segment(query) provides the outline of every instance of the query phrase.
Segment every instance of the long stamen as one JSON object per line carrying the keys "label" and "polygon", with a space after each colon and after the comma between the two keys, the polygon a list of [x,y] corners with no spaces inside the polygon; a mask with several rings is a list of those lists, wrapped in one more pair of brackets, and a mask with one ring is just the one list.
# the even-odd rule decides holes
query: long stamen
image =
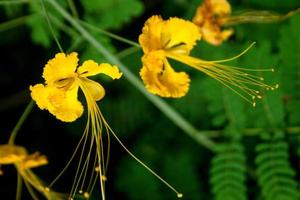
{"label": "long stamen", "polygon": [[183,196],[183,194],[179,192],[172,186],[166,181],[161,177],[145,164],[130,151],[123,143],[119,138],[114,132],[105,120],[101,113],[98,113],[102,115],[102,119],[105,125],[108,129],[109,131],[115,138],[118,142],[129,155],[145,168],[153,175],[166,185],[168,187],[175,192],[178,198],[182,198]]}
{"label": "long stamen", "polygon": [[[111,133],[128,154],[132,157],[145,168],[156,177],[172,190],[176,193],[178,198],[180,198],[183,196],[182,193],[180,193],[172,186],[157,174],[139,159],[132,153],[126,147],[117,136],[110,127],[104,118],[99,108],[91,95],[85,85],[83,81],[79,80],[80,83],[79,83],[82,90],[87,100],[88,108],[88,109],[91,114],[92,134],[95,139],[96,142],[99,167],[97,168],[99,173],[101,189],[102,195],[104,195],[104,182],[106,178],[105,174],[107,163],[104,162],[103,145],[101,132],[102,134],[102,122],[108,135]],[[105,199],[105,195],[101,198]]]}
{"label": "long stamen", "polygon": [[[102,124],[101,117],[100,119],[98,114],[97,116],[98,110],[98,106],[97,106],[95,101],[89,91],[85,84],[82,80],[78,79],[79,85],[83,92],[87,102],[88,112],[88,119],[91,120],[91,132],[92,130],[91,137],[92,137],[91,142],[96,143],[96,152],[99,168],[99,176],[101,191],[102,199],[105,200],[105,197],[104,182],[102,179],[105,173],[105,169],[104,164],[105,163],[104,159],[102,137]],[[94,172],[94,168],[92,173],[93,174]],[[92,145],[94,144],[89,144]]]}
{"label": "long stamen", "polygon": [[253,87],[257,87],[262,88],[266,90],[273,90],[278,88],[278,84],[274,85],[275,86],[268,85],[263,82],[264,78],[259,76],[243,72],[244,71],[265,71],[274,72],[274,69],[261,69],[263,70],[257,69],[254,70],[250,69],[246,69],[218,64],[221,62],[226,62],[235,59],[239,57],[248,51],[254,44],[254,43],[245,50],[240,54],[232,58],[216,61],[205,61],[200,59],[194,58],[189,56],[166,51],[166,56],[170,58],[178,61],[188,65],[196,69],[201,71],[215,79],[233,91],[248,102],[255,106],[256,104],[256,99],[261,99],[262,97],[261,92]]}

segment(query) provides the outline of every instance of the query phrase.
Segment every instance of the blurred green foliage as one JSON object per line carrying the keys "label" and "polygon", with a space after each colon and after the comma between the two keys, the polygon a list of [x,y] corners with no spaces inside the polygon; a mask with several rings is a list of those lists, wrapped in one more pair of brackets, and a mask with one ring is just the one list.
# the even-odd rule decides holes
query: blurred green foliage
{"label": "blurred green foliage", "polygon": [[[276,72],[261,72],[267,83],[280,85],[279,90],[266,92],[255,108],[215,80],[175,62],[175,70],[188,72],[192,78],[189,94],[181,99],[167,99],[166,101],[180,113],[199,130],[199,134],[204,134],[218,143],[218,152],[210,152],[188,137],[171,122],[125,79],[116,82],[100,77],[95,78],[102,82],[107,91],[106,98],[98,104],[105,117],[113,129],[136,155],[184,194],[184,199],[191,200],[207,199],[224,200],[262,199],[287,200],[299,199],[299,159],[295,152],[300,143],[299,137],[300,127],[300,14],[280,23],[266,24],[243,24],[235,27],[235,36],[217,48],[200,41],[193,51],[193,55],[206,60],[224,59],[236,55],[254,41],[256,45],[245,55],[227,65],[249,68],[274,68]],[[92,25],[120,35],[126,38],[137,38],[146,19],[153,14],[160,14],[165,17],[176,16],[191,19],[200,0],[168,0],[164,1],[118,0],[87,0],[75,2],[80,18]],[[111,160],[108,177],[108,199],[153,200],[175,199],[176,197],[172,192],[124,152],[118,145],[113,142]],[[45,59],[39,63],[44,63],[58,51],[39,1],[26,4],[0,6],[2,23],[24,16],[29,16],[23,24],[17,24],[15,30],[22,26],[27,26],[26,37],[31,45],[43,50]],[[79,51],[82,59],[93,59],[99,61],[105,61],[104,57],[96,52],[51,6],[45,4],[56,35],[66,51]],[[124,57],[127,46],[93,30],[89,31],[137,75],[141,66],[141,51],[137,49]],[[234,11],[250,9],[273,9],[277,12],[293,10],[300,7],[299,0],[280,1],[270,0],[265,1],[253,0],[232,1]],[[64,133],[69,137],[80,137],[85,119],[76,123],[67,125]],[[43,66],[25,66],[35,74],[41,71]],[[7,33],[14,27],[0,29],[1,38],[9,37]],[[65,9],[70,9],[67,1],[59,1]],[[43,115],[41,120],[47,121],[53,116]],[[59,150],[53,149],[51,154],[59,155]],[[40,59],[35,57],[35,50],[33,50],[31,60]],[[38,127],[36,132],[43,131],[43,127]],[[0,79],[4,80],[5,76],[0,74]],[[15,79],[13,72],[10,78]],[[37,77],[32,82],[41,79]]]}

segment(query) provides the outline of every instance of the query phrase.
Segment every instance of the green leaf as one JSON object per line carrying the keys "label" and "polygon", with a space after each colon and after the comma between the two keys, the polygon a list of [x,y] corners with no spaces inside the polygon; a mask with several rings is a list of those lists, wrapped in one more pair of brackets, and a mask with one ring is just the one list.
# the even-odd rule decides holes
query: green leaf
{"label": "green leaf", "polygon": [[140,15],[143,11],[143,4],[138,0],[104,0],[100,1],[96,0],[86,0],[82,1],[83,7],[85,10],[84,19],[102,28],[107,29],[116,29],[120,27],[124,24],[129,22],[132,18]]}
{"label": "green leaf", "polygon": [[210,172],[210,179],[211,189],[215,200],[243,200],[247,199],[246,188],[245,182],[246,178],[245,172],[246,170],[246,159],[244,153],[244,149],[241,143],[237,142],[228,143],[220,144],[217,154],[214,157],[211,163]]}
{"label": "green leaf", "polygon": [[291,167],[289,162],[288,153],[288,145],[282,137],[278,139],[268,139],[257,145],[256,149],[257,155],[255,160],[256,166],[256,172],[258,179],[258,183],[261,188],[261,192],[266,200],[279,200],[284,199],[295,200],[300,198],[300,194],[297,188],[298,186],[297,182],[294,179],[296,173]]}
{"label": "green leaf", "polygon": [[[32,14],[33,12],[33,16],[30,17],[26,23],[28,27],[30,27],[31,31],[31,35],[32,41],[36,44],[42,45],[44,47],[50,47],[51,43],[54,39],[53,34],[52,36],[51,30],[47,22],[47,20],[41,4],[38,0],[37,2],[33,2],[29,4],[29,9]],[[61,22],[63,22],[63,17],[56,12],[52,7],[45,5],[49,18],[51,19],[51,16],[55,17],[55,19]],[[51,24],[55,35],[59,38],[60,38],[60,31],[55,24],[51,21]],[[63,6],[65,6],[65,3],[63,3]]]}
{"label": "green leaf", "polygon": [[279,51],[279,55],[281,60],[282,69],[281,84],[282,89],[285,93],[284,99],[286,102],[288,117],[288,123],[293,126],[300,124],[300,111],[299,113],[300,105],[300,59],[297,52],[300,52],[300,40],[299,35],[300,29],[299,25],[300,21],[300,16],[294,16],[287,25],[283,26],[280,31],[280,38],[278,42]]}
{"label": "green leaf", "polygon": [[160,184],[157,179],[141,166],[130,158],[131,159],[126,158],[122,159],[118,166],[118,170],[117,174],[118,174],[117,180],[115,183],[117,188],[128,196],[128,199],[135,200],[140,200],[142,196],[144,200],[163,200],[162,194],[159,189],[160,189]]}
{"label": "green leaf", "polygon": [[[190,153],[182,149],[181,151],[175,154],[171,154],[169,153],[165,156],[163,169],[166,180],[172,185],[181,193],[183,193],[183,198],[193,200],[203,199],[202,183],[201,178],[198,174],[198,169],[196,168],[196,164],[195,160]],[[175,199],[177,194],[173,194],[168,195],[166,194],[164,199]]]}

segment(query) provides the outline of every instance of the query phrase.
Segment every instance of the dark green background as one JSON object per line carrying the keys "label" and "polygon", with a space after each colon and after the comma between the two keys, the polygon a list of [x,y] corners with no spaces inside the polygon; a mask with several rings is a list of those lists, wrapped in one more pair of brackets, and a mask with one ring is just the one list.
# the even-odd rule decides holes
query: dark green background
{"label": "dark green background", "polygon": [[[201,40],[192,52],[194,56],[208,60],[222,59],[236,55],[255,41],[256,45],[245,55],[229,64],[235,66],[251,68],[275,68],[275,73],[263,73],[267,83],[279,83],[279,89],[273,92],[267,92],[263,100],[258,102],[255,108],[214,80],[200,72],[178,63],[173,64],[175,69],[189,73],[192,79],[189,93],[181,99],[165,99],[168,103],[204,134],[220,145],[217,152],[212,152],[197,143],[174,124],[124,78],[114,81],[101,77],[95,77],[105,88],[107,93],[99,106],[110,125],[126,145],[149,166],[184,194],[184,199],[190,200],[207,199],[227,200],[256,199],[276,199],[280,200],[299,199],[299,185],[300,101],[300,14],[284,21],[270,24],[246,24],[234,26],[235,35],[221,46],[214,47]],[[1,116],[0,143],[6,143],[10,133],[30,99],[28,87],[42,81],[41,76],[44,64],[59,51],[54,41],[46,21],[42,16],[40,1],[34,3],[0,6],[0,27],[1,63],[0,84],[1,88],[0,107]],[[191,19],[201,0],[90,0],[74,1],[81,19],[136,42],[146,19],[155,14],[162,15],[165,19],[174,16]],[[50,182],[66,163],[73,151],[82,133],[86,121],[84,117],[74,123],[67,124],[56,120],[52,115],[35,107],[29,116],[19,133],[16,143],[24,146],[31,152],[40,151],[48,156],[49,165],[35,170],[46,182]],[[176,199],[176,195],[135,161],[113,140],[108,174],[107,191],[107,199],[154,200]],[[106,59],[81,38],[76,32],[50,5],[46,4],[48,13],[52,16],[54,29],[65,51],[78,51],[81,61],[91,58],[100,62]],[[268,10],[283,14],[300,7],[300,2],[296,0],[277,1],[273,0],[231,1],[234,13],[247,10]],[[141,66],[142,52],[138,49],[128,55],[118,54],[131,46],[95,32],[90,32],[123,61],[129,69],[137,75]],[[13,167],[4,166],[5,175],[0,178],[0,199],[15,199],[16,175]],[[59,191],[67,192],[71,183],[72,169],[66,175],[54,188]],[[279,168],[280,172],[276,171],[262,180],[267,171],[259,173],[257,168],[275,160],[275,164],[270,167],[269,171]],[[269,186],[275,189],[273,198],[262,192]],[[262,163],[254,160],[263,155],[267,157]],[[226,180],[230,180],[216,192],[216,187]],[[213,182],[213,177],[217,177],[224,174],[223,179]],[[24,187],[23,199],[30,199]],[[99,199],[98,189],[91,199]],[[8,21],[22,17],[19,21],[7,24]],[[58,1],[67,9],[68,5],[66,1]],[[286,144],[278,149],[271,145]],[[274,152],[283,152],[274,158]],[[259,144],[267,146],[261,150]],[[213,171],[216,167],[222,169]]]}

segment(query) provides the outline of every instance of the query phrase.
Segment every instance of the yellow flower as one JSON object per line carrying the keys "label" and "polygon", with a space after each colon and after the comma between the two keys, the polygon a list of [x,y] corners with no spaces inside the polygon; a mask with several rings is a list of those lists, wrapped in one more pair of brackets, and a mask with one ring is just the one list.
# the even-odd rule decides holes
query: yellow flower
{"label": "yellow flower", "polygon": [[229,38],[233,33],[233,29],[228,29],[222,30],[221,26],[223,25],[221,20],[231,14],[231,7],[227,0],[204,0],[204,3],[198,7],[195,15],[193,19],[193,21],[198,27],[202,35],[204,40],[214,45],[218,45]]}
{"label": "yellow flower", "polygon": [[227,0],[204,0],[202,4],[197,8],[193,21],[198,27],[205,41],[213,45],[220,45],[222,42],[227,40],[234,32],[232,28],[223,29],[224,26],[228,26],[233,25],[245,23],[267,23],[279,21],[284,20],[300,12],[300,8],[289,12],[286,14],[282,15],[267,11],[250,11],[241,13],[238,15],[231,15],[231,6]]}
{"label": "yellow flower", "polygon": [[[117,67],[106,63],[100,65],[91,60],[84,61],[82,65],[78,67],[78,62],[77,53],[72,53],[67,55],[63,53],[57,53],[53,59],[49,60],[44,68],[43,77],[45,80],[45,85],[41,84],[37,84],[30,87],[32,97],[36,102],[40,109],[46,109],[58,119],[65,122],[70,122],[74,121],[82,115],[83,111],[83,106],[77,98],[79,87],[83,93],[86,101],[88,118],[86,126],[82,137],[73,155],[65,168],[49,186],[50,189],[70,164],[78,150],[81,149],[80,158],[77,168],[77,172],[75,176],[69,199],[74,199],[77,193],[83,197],[87,198],[95,186],[96,180],[100,180],[102,199],[105,199],[104,188],[104,183],[106,179],[105,173],[107,165],[107,161],[105,157],[104,146],[102,136],[103,129],[108,135],[112,131],[103,116],[96,102],[100,100],[105,96],[105,90],[99,83],[87,78],[99,74],[104,74],[114,79],[119,79],[122,75]],[[27,162],[27,165],[32,166],[34,163]],[[108,147],[109,149],[109,140]]]}
{"label": "yellow flower", "polygon": [[165,97],[171,97],[178,98],[184,96],[188,91],[190,79],[188,75],[184,72],[177,72],[171,67],[166,58],[166,53],[171,52],[182,55],[188,55],[191,50],[201,36],[196,27],[193,23],[177,18],[171,18],[165,22],[160,16],[154,16],[147,20],[143,28],[143,32],[139,37],[139,42],[145,54],[142,59],[143,67],[140,72],[140,74],[148,90],[153,93]]}
{"label": "yellow flower", "polygon": [[[238,56],[229,59],[217,61],[207,61],[189,56],[189,54],[192,49],[201,36],[196,25],[190,22],[177,18],[171,18],[168,20],[164,20],[158,16],[153,16],[146,21],[141,34],[139,37],[139,42],[145,54],[142,58],[143,67],[140,72],[141,77],[147,89],[152,93],[164,97],[170,97],[177,98],[187,95],[190,80],[188,75],[184,72],[175,72],[169,63],[168,58],[178,61],[203,72],[208,75],[214,78],[227,87],[235,92],[243,98],[254,105],[256,100],[257,99],[263,97],[257,87],[274,90],[279,85],[269,86],[262,82],[263,78],[248,73],[247,71],[256,71],[254,70],[246,69],[228,66],[220,64],[237,58],[245,53],[252,45]],[[273,71],[273,69],[258,69],[257,71]],[[221,7],[216,10],[221,13],[226,12]]]}
{"label": "yellow flower", "polygon": [[[45,186],[45,185],[41,179],[31,171],[32,168],[39,167],[48,164],[48,160],[47,160],[46,156],[42,155],[38,152],[32,154],[28,154],[27,150],[23,147],[12,144],[2,144],[0,147],[0,165],[5,165],[14,164],[18,172],[25,184],[33,198],[37,199],[35,193],[32,189],[34,189],[44,195],[47,199],[51,200],[55,199],[56,200],[62,200],[67,198],[64,195],[51,190]],[[17,194],[20,195],[22,194]]]}
{"label": "yellow flower", "polygon": [[8,145],[2,144],[4,145],[0,145],[0,165],[4,164],[3,165],[16,163],[21,161],[24,160],[27,155],[27,153],[26,149],[20,146],[12,145]]}
{"label": "yellow flower", "polygon": [[65,122],[70,122],[74,121],[82,115],[83,111],[83,107],[77,98],[79,86],[83,91],[88,90],[93,100],[97,101],[102,99],[105,94],[104,88],[98,83],[87,78],[87,77],[96,75],[102,73],[116,79],[120,78],[123,75],[118,70],[116,66],[112,66],[108,64],[98,64],[91,60],[86,61],[78,68],[78,62],[77,53],[74,52],[68,55],[61,53],[56,54],[55,58],[49,60],[44,69],[43,75],[46,85],[38,84],[30,87],[32,97],[36,102],[40,109],[46,109],[58,119]]}

